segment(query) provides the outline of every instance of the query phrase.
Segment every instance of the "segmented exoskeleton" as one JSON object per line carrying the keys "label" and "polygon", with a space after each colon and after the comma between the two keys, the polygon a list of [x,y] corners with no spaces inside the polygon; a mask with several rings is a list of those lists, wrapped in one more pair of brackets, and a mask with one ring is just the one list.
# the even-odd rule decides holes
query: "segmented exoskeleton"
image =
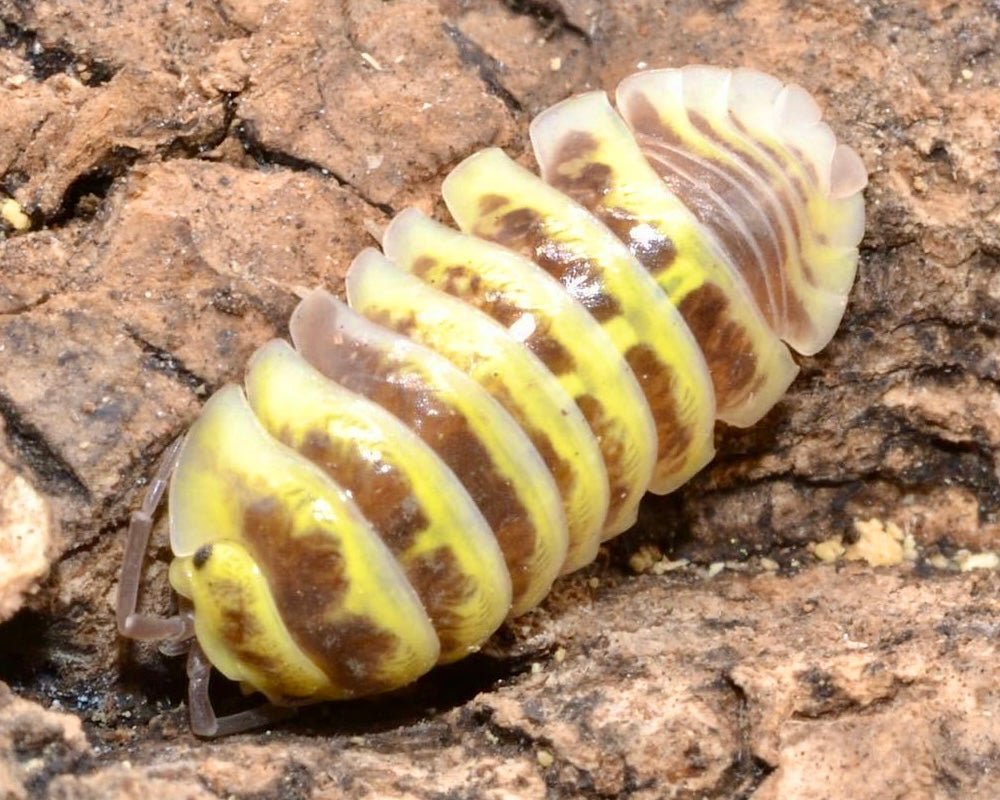
{"label": "segmented exoskeleton", "polygon": [[[629,528],[644,492],[666,493],[685,482],[712,458],[715,419],[743,427],[757,421],[780,398],[798,370],[782,339],[801,353],[814,354],[829,341],[844,311],[863,230],[865,170],[855,151],[838,143],[807,92],[755,71],[690,67],[634,74],[617,88],[617,113],[602,91],[580,95],[544,111],[530,127],[541,178],[490,148],[463,161],[444,181],[443,197],[461,233],[408,209],[385,230],[381,249],[361,252],[347,274],[348,306],[320,289],[305,297],[289,322],[294,348],[279,339],[265,345],[251,358],[244,387],[227,385],[211,398],[181,444],[172,448],[131,530],[119,601],[119,626],[127,636],[162,640],[177,653],[190,645],[192,722],[197,732],[213,736],[274,719],[274,707],[387,692],[477,649],[505,619],[538,605],[557,576],[590,563],[602,541]],[[179,616],[159,620],[134,613],[140,568],[154,510],[169,480],[172,585],[188,604]],[[205,693],[210,666],[266,696],[273,705],[217,721]]]}

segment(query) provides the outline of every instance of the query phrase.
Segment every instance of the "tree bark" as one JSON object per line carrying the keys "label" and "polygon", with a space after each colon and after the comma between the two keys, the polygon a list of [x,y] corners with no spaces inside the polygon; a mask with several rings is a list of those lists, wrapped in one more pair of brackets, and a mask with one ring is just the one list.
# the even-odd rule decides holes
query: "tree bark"
{"label": "tree bark", "polygon": [[[21,608],[0,630],[0,724],[0,797],[241,797],[997,797],[1000,793],[1000,714],[996,684],[1000,531],[1000,48],[1000,11],[995,2],[786,2],[755,0],[600,3],[595,0],[210,1],[107,6],[76,0],[52,4],[0,0],[0,201],[15,200],[31,227],[0,221],[0,552],[0,620]],[[807,359],[786,398],[757,427],[717,430],[717,461],[673,496],[647,500],[636,529],[613,542],[596,565],[561,581],[543,608],[509,626],[484,653],[435,674],[400,696],[311,710],[275,731],[205,745],[186,731],[182,664],[116,638],[112,609],[125,526],[163,449],[192,422],[206,396],[241,373],[253,349],[280,335],[303,287],[341,291],[344,269],[393,213],[411,204],[441,216],[440,181],[464,156],[496,144],[528,164],[527,123],[539,110],[578,91],[613,85],[634,70],[687,63],[753,66],[811,90],[839,138],[859,151],[870,171],[867,235],[844,323],[829,348]],[[146,576],[148,608],[169,609],[167,542],[160,524]],[[8,544],[30,528],[30,553]],[[39,552],[51,565],[40,583]]]}

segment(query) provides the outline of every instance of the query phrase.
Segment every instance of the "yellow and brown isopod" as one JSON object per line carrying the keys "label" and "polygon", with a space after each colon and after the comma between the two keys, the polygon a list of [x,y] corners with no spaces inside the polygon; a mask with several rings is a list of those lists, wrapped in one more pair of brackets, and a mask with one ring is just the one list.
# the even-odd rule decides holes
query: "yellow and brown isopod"
{"label": "yellow and brown isopod", "polygon": [[[192,726],[202,736],[234,732],[275,719],[280,707],[387,692],[474,651],[504,622],[542,602],[557,576],[590,563],[601,542],[629,528],[644,492],[669,493],[711,460],[714,420],[746,427],[761,418],[782,395],[798,370],[784,342],[806,355],[824,348],[839,324],[854,277],[864,222],[866,171],[855,151],[837,142],[808,93],[756,71],[696,67],[639,72],[619,84],[614,108],[602,91],[575,96],[541,113],[530,127],[540,178],[492,148],[467,158],[444,181],[443,194],[458,231],[409,209],[394,217],[377,249],[362,251],[347,272],[347,305],[320,289],[304,298],[289,322],[294,347],[278,339],[262,346],[250,360],[244,387],[229,385],[216,392],[186,436],[172,448],[129,532],[117,617],[123,635],[160,641],[175,653],[188,649]],[[162,619],[135,613],[139,575],[156,506],[169,485],[172,587],[187,601],[180,615]],[[210,667],[267,697],[270,705],[218,720],[207,700]]]}

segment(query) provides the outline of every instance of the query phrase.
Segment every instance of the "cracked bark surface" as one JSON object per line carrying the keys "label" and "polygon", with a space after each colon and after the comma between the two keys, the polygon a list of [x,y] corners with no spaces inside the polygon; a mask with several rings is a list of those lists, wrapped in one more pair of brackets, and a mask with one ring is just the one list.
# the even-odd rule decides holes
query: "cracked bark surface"
{"label": "cracked bark surface", "polygon": [[[599,3],[594,0],[343,0],[203,0],[155,5],[0,1],[0,193],[16,198],[34,222],[30,233],[0,239],[0,459],[39,490],[55,519],[49,576],[32,596],[0,586],[4,609],[22,611],[0,627],[0,679],[15,691],[0,693],[0,796],[21,797],[463,797],[996,797],[1000,792],[1000,721],[996,673],[1000,604],[996,572],[950,573],[930,567],[933,557],[1000,548],[1000,174],[999,11],[995,2],[793,3],[764,0]],[[123,645],[114,634],[111,609],[124,528],[162,449],[192,421],[209,392],[238,377],[250,352],[284,328],[300,287],[340,288],[343,270],[394,210],[413,204],[440,215],[439,183],[450,167],[482,146],[498,145],[528,164],[526,126],[534,113],[576,91],[613,84],[634,69],[693,62],[753,65],[811,89],[840,137],[858,149],[872,173],[859,277],[842,328],[828,350],[807,360],[786,399],[753,430],[719,429],[717,461],[682,491],[645,504],[638,528],[615,542],[596,565],[559,583],[546,605],[500,634],[488,652],[436,674],[399,698],[314,709],[280,730],[206,745],[185,731],[182,666],[150,649]],[[917,541],[918,564],[885,571],[816,567],[806,547],[872,517],[897,524]],[[149,608],[168,609],[166,539],[160,526],[147,575]],[[701,566],[639,577],[627,566],[650,547]],[[705,581],[701,565],[729,560],[741,569]],[[220,685],[222,706],[241,702]],[[759,573],[774,560],[781,574]]]}

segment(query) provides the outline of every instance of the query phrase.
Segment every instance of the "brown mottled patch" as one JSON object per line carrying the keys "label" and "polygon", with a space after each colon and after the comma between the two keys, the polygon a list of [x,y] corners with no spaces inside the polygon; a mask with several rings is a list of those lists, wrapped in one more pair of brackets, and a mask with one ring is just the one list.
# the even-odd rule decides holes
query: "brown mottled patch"
{"label": "brown mottled patch", "polygon": [[488,193],[481,196],[478,201],[478,211],[481,216],[488,215],[510,203],[509,197],[494,193]]}
{"label": "brown mottled patch", "polygon": [[[255,617],[247,613],[243,600],[244,588],[239,582],[227,579],[212,577],[210,581],[211,595],[217,600],[220,614],[219,626],[216,632],[220,640],[224,642],[228,651],[237,659],[264,672],[277,672],[279,665],[274,657],[260,651],[259,638],[263,633],[260,623]],[[211,555],[210,550],[208,555],[202,562],[202,567]]]}
{"label": "brown mottled patch", "polygon": [[444,546],[406,560],[405,567],[408,578],[421,599],[440,641],[442,654],[448,654],[459,648],[465,648],[479,643],[465,640],[460,634],[467,623],[466,618],[455,610],[483,591],[488,592],[489,587],[477,587],[474,580],[463,572],[452,551]]}
{"label": "brown mottled patch", "polygon": [[588,296],[587,300],[584,304],[593,317],[600,323],[604,324],[616,318],[622,314],[623,310],[619,302],[612,294],[602,292]]}
{"label": "brown mottled patch", "polygon": [[344,613],[331,623],[326,617],[341,604],[347,589],[344,560],[338,544],[331,534],[319,529],[294,535],[292,517],[276,498],[265,496],[249,504],[244,511],[243,535],[249,549],[265,575],[282,619],[296,642],[330,678],[333,683],[351,694],[360,695],[379,693],[392,688],[380,675],[382,665],[399,644],[396,637],[363,617]]}
{"label": "brown mottled patch", "polygon": [[318,663],[323,667],[335,660],[337,684],[344,687],[354,696],[363,696],[382,693],[398,687],[392,682],[383,679],[379,674],[386,661],[397,647],[398,641],[394,635],[376,625],[365,616],[354,614],[345,614],[331,624],[322,624],[318,619],[314,626],[312,639],[320,645],[332,661]]}
{"label": "brown mottled patch", "polygon": [[673,239],[648,225],[643,225],[641,237],[636,234],[636,227],[643,224],[629,210],[616,207],[598,207],[590,209],[628,248],[631,254],[655,277],[666,271],[675,262],[677,253]]}
{"label": "brown mottled patch", "polygon": [[604,197],[612,186],[613,171],[609,165],[598,162],[587,163],[577,174],[567,174],[563,172],[554,172],[551,177],[551,184],[588,209],[594,210],[602,207]]}
{"label": "brown mottled patch", "polygon": [[587,159],[599,149],[599,142],[589,131],[572,131],[564,137],[557,150],[553,162],[556,170],[563,169],[563,165],[571,163],[580,159]]}
{"label": "brown mottled patch", "polygon": [[575,398],[577,404],[598,440],[608,473],[610,495],[607,519],[614,517],[622,507],[629,494],[629,488],[624,473],[624,446],[616,434],[612,422],[608,417],[602,404],[593,395],[585,394]]}
{"label": "brown mottled patch", "polygon": [[415,259],[411,267],[411,271],[418,276],[422,276],[437,266],[437,260],[427,255],[421,255]]}
{"label": "brown mottled patch", "polygon": [[548,235],[544,219],[540,213],[530,208],[519,208],[498,217],[495,227],[483,224],[476,228],[476,235],[492,240],[518,252],[530,259],[562,284],[570,295],[588,309],[598,322],[604,323],[623,313],[617,299],[606,291],[599,266],[592,260],[580,256]]}
{"label": "brown mottled patch", "polygon": [[[653,225],[640,223],[625,209],[608,209],[604,221],[628,247],[633,256],[655,277],[667,271],[676,262],[677,250],[673,240]],[[642,229],[641,235],[636,231],[641,225]]]}
{"label": "brown mottled patch", "polygon": [[650,231],[644,228],[640,237],[634,230],[641,222],[629,210],[606,205],[606,197],[614,183],[614,173],[609,165],[594,161],[586,161],[597,149],[596,140],[588,133],[574,133],[567,136],[557,150],[551,168],[546,170],[546,180],[593,213],[627,245],[634,256],[655,276],[669,268],[676,259],[676,248],[669,236],[658,231],[656,236],[649,236]]}
{"label": "brown mottled patch", "polygon": [[551,326],[550,320],[540,318],[535,314],[536,326],[535,331],[524,343],[546,366],[555,376],[568,375],[576,369],[576,363],[571,352],[556,338],[549,333]]}
{"label": "brown mottled patch", "polygon": [[537,240],[543,234],[542,215],[534,209],[527,207],[519,207],[506,212],[496,220],[497,229],[493,239],[504,246],[521,245],[517,249],[532,251],[526,245]]}
{"label": "brown mottled patch", "polygon": [[674,377],[671,369],[658,358],[656,354],[648,345],[638,344],[630,348],[624,356],[642,388],[654,418],[658,439],[658,462],[682,461],[691,443],[691,432],[681,421],[677,409],[674,390]]}
{"label": "brown mottled patch", "polygon": [[478,299],[484,288],[482,276],[472,268],[463,264],[453,264],[443,269],[441,278],[433,278],[426,276],[427,280],[437,288],[479,307],[473,300]]}
{"label": "brown mottled patch", "polygon": [[728,316],[729,300],[719,287],[710,283],[706,283],[684,297],[680,304],[679,309],[703,351],[714,385],[719,409],[729,409],[743,400],[754,378],[757,366],[757,358],[752,345],[752,341],[743,326]]}
{"label": "brown mottled patch", "polygon": [[413,496],[412,484],[398,466],[373,453],[361,453],[353,441],[333,440],[324,430],[311,429],[301,441],[295,442],[289,431],[283,431],[279,438],[324,470],[342,487],[350,492],[356,504],[392,552],[397,556],[411,546],[414,540],[429,524],[427,517]]}
{"label": "brown mottled patch", "polygon": [[551,322],[536,311],[526,311],[512,302],[502,293],[491,289],[471,267],[455,263],[446,269],[443,284],[439,287],[485,313],[500,324],[509,328],[526,313],[532,313],[536,323],[535,330],[523,343],[541,359],[554,375],[563,375],[573,371],[576,365],[572,354],[551,332]]}
{"label": "brown mottled patch", "polygon": [[475,502],[497,538],[511,575],[515,598],[523,595],[531,579],[527,565],[531,564],[537,547],[537,535],[526,510],[510,483],[497,469],[486,447],[470,428],[466,419],[417,374],[374,344],[350,337],[346,331],[339,331],[335,358],[319,347],[305,356],[315,367],[347,388],[365,396],[392,413],[426,442],[450,467]]}
{"label": "brown mottled patch", "polygon": [[610,166],[593,159],[598,149],[598,143],[591,133],[578,131],[567,134],[558,145],[551,163],[545,170],[545,180],[550,184],[589,209],[600,208],[603,197],[611,188],[613,174]]}
{"label": "brown mottled patch", "polygon": [[560,457],[554,447],[550,438],[533,428],[526,427],[525,430],[553,477],[562,497],[568,497],[571,493],[576,482],[577,474],[571,463]]}
{"label": "brown mottled patch", "polygon": [[418,327],[418,323],[415,313],[398,311],[394,313],[380,307],[379,309],[366,309],[365,314],[366,318],[379,325],[409,338],[416,338],[411,335]]}

